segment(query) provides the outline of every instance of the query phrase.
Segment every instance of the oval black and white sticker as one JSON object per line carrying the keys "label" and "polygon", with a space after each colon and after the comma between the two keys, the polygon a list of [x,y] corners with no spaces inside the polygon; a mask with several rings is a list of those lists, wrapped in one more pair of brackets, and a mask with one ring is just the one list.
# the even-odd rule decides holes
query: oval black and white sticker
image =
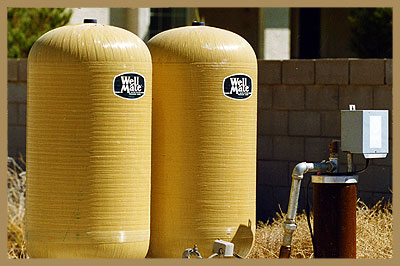
{"label": "oval black and white sticker", "polygon": [[124,99],[133,100],[139,99],[145,95],[145,78],[141,74],[134,72],[128,72],[126,73],[122,73],[114,77],[113,84],[113,93],[117,96]]}
{"label": "oval black and white sticker", "polygon": [[224,78],[223,83],[223,94],[227,97],[231,99],[238,100],[244,100],[252,96],[252,81],[251,77],[245,74],[239,73]]}

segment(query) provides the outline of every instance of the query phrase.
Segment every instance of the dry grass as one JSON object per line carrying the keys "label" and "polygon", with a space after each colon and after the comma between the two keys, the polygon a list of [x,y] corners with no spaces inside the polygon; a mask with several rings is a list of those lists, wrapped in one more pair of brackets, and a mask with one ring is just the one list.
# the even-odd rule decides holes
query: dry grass
{"label": "dry grass", "polygon": [[[381,201],[371,208],[359,201],[357,207],[357,258],[392,258],[392,207],[391,203],[382,204]],[[18,165],[14,159],[8,158],[8,258],[29,258],[26,250],[24,234],[25,228],[24,224],[25,204],[25,181],[26,179],[24,170]],[[259,224],[256,233],[255,245],[251,251],[250,258],[278,258],[283,232],[284,214],[281,212],[270,222],[266,224]],[[296,216],[297,230],[293,233],[292,250],[292,258],[313,258],[313,250],[305,213]],[[18,159],[23,163],[22,159]]]}
{"label": "dry grass", "polygon": [[[256,232],[256,237],[254,246],[249,256],[251,258],[279,258],[279,252],[282,241],[283,233],[284,213],[282,212],[277,213],[275,218],[273,218],[272,222],[263,223],[259,222]],[[297,228],[293,235],[292,243],[291,258],[313,258],[313,249],[305,213],[302,214],[296,216],[296,220]]]}
{"label": "dry grass", "polygon": [[[382,200],[378,202],[370,209],[366,204],[359,200],[357,204],[357,209],[356,220],[357,224],[356,233],[356,258],[391,258],[393,251],[392,205],[389,201],[383,205]],[[283,231],[284,213],[277,213],[276,217],[270,223],[266,224],[260,223],[256,231],[256,237],[255,244],[249,257],[252,258],[278,258],[281,243],[283,235]],[[293,233],[291,258],[313,258],[313,248],[310,233],[308,227],[306,214],[304,212],[296,217],[297,230]]]}
{"label": "dry grass", "polygon": [[[8,171],[7,175],[8,187],[8,252],[8,258],[28,258],[25,246],[25,238],[24,234],[25,230],[24,220],[25,212],[25,183],[26,179],[25,172],[16,162],[14,159],[9,157],[8,160]],[[22,159],[19,160],[24,163]]]}
{"label": "dry grass", "polygon": [[369,209],[363,202],[358,202],[357,211],[357,258],[391,258],[393,254],[393,230],[392,223],[393,219],[392,212],[392,203],[387,203],[383,204],[380,200],[376,205]]}

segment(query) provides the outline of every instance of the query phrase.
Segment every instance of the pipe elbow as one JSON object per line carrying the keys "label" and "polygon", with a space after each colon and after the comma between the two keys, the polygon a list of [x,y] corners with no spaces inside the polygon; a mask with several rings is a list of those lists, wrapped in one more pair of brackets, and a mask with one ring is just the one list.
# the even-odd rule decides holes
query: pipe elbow
{"label": "pipe elbow", "polygon": [[297,179],[302,179],[304,174],[308,172],[309,170],[313,168],[313,164],[312,163],[300,162],[302,163],[298,163],[294,168],[292,174],[292,178]]}

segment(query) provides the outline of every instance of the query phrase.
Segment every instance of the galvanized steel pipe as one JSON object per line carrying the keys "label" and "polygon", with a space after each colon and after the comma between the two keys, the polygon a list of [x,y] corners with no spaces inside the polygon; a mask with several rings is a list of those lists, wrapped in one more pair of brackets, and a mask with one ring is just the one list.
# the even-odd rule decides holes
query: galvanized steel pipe
{"label": "galvanized steel pipe", "polygon": [[327,172],[336,170],[337,166],[337,160],[332,160],[332,161],[317,163],[310,163],[304,162],[297,164],[293,170],[292,175],[292,180],[291,189],[286,219],[284,223],[284,234],[281,248],[279,258],[290,258],[291,248],[292,234],[296,229],[296,225],[295,220],[298,204],[299,193],[301,186],[301,182],[305,173],[310,172]]}

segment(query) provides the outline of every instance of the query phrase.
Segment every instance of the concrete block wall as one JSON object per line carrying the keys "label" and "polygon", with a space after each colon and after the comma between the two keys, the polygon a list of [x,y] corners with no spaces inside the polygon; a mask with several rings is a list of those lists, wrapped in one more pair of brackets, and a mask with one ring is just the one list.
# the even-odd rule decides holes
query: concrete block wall
{"label": "concrete block wall", "polygon": [[[332,139],[340,139],[340,110],[347,109],[349,104],[356,104],[357,109],[390,109],[390,144],[392,140],[391,120],[392,100],[392,60],[372,59],[321,59],[319,60],[309,60],[259,61],[258,109],[257,188],[257,219],[265,221],[279,211],[279,205],[286,212],[291,182],[291,171],[296,164],[303,161],[316,162],[329,158],[328,145]],[[9,156],[17,157],[20,152],[25,158],[26,120],[26,59],[8,59],[8,148]],[[372,160],[368,170],[360,176],[358,187],[358,196],[366,203],[373,204],[382,197],[391,200],[392,180],[392,155],[390,146],[390,152],[387,158]],[[305,205],[305,190],[310,175],[306,175],[302,184],[299,203],[300,211]],[[354,158],[356,170],[364,167],[364,159],[356,154]],[[345,154],[341,153],[341,168],[345,169]],[[312,189],[309,189],[310,197],[312,199]]]}
{"label": "concrete block wall", "polygon": [[7,88],[8,98],[8,156],[18,158],[20,154],[25,158],[26,152],[26,147],[25,143],[26,137],[26,114],[27,98],[26,91],[27,87],[26,83],[27,79],[27,59],[8,59],[8,84]]}
{"label": "concrete block wall", "polygon": [[[349,104],[355,104],[358,109],[388,109],[390,117],[390,150],[392,141],[392,60],[376,59],[319,59],[309,60],[259,61],[258,128],[257,185],[257,219],[265,221],[279,211],[278,204],[286,212],[289,196],[292,170],[296,164],[303,161],[316,162],[329,158],[328,145],[332,139],[340,139],[340,110],[349,109]],[[366,172],[360,175],[358,187],[358,198],[369,204],[373,204],[384,196],[386,200],[392,199],[392,153],[385,159],[372,160]],[[299,210],[304,209],[306,185],[311,176],[307,173],[302,183],[299,204]],[[354,155],[355,169],[363,169],[365,162],[364,158],[360,155]],[[346,155],[340,151],[340,166],[342,170],[346,171]],[[310,185],[309,196],[312,200],[312,185]]]}

